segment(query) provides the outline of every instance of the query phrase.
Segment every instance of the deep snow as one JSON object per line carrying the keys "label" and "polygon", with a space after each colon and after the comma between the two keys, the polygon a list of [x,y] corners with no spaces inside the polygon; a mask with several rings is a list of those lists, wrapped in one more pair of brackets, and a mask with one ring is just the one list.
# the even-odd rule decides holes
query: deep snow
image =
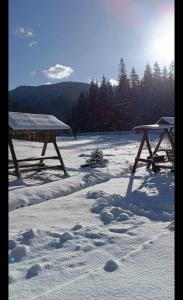
{"label": "deep snow", "polygon": [[[90,135],[78,137],[76,141],[71,137],[58,138],[58,143],[69,175],[66,179],[61,172],[53,170],[30,174],[24,174],[22,181],[10,176],[9,211],[9,299],[44,299],[48,300],[91,299],[122,299],[127,300],[174,299],[174,174],[166,170],[156,174],[147,170],[144,165],[140,166],[133,176],[131,170],[138,148],[141,135],[137,134],[115,134],[94,136]],[[15,146],[19,157],[40,155],[42,145],[34,142],[16,141]],[[92,152],[97,147],[103,151],[104,158],[110,162],[102,168],[81,168]],[[155,142],[159,135],[151,135],[151,143]],[[47,154],[54,154],[51,145]]]}

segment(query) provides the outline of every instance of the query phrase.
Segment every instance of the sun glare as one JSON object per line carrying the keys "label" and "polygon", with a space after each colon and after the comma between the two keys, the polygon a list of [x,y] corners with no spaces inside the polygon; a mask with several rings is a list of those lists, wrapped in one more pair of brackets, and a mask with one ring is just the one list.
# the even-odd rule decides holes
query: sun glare
{"label": "sun glare", "polygon": [[157,61],[161,64],[165,65],[169,65],[173,60],[174,62],[174,27],[173,20],[171,19],[166,19],[165,21],[160,24],[159,25],[159,26],[154,29],[152,40],[150,47],[151,56],[153,57],[154,61]]}

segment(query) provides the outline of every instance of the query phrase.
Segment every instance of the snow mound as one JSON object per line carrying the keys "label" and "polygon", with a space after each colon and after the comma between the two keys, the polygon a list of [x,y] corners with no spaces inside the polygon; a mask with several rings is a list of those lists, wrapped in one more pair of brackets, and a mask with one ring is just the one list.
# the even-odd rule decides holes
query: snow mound
{"label": "snow mound", "polygon": [[89,191],[86,196],[87,198],[92,199],[97,199],[105,196],[109,196],[108,195],[106,192],[102,191],[93,191],[95,192]]}
{"label": "snow mound", "polygon": [[36,229],[31,229],[27,230],[27,231],[23,233],[23,239],[27,240],[28,238],[28,240],[31,239],[35,238],[37,235]]}
{"label": "snow mound", "polygon": [[152,220],[158,220],[167,222],[168,221],[172,221],[174,218],[174,200],[170,197],[168,198],[164,197],[160,198],[155,196],[150,196],[144,195],[142,191],[134,190],[131,195],[124,197],[120,195],[116,194],[103,194],[98,192],[88,195],[94,198],[98,195],[100,196],[96,199],[91,208],[91,212],[94,213],[99,214],[102,221],[107,224],[114,220],[119,221],[125,221],[134,216],[134,214],[144,216]]}
{"label": "snow mound", "polygon": [[24,258],[25,258],[30,255],[30,251],[28,246],[24,245],[19,245],[15,247],[11,252],[10,257],[10,261],[12,262],[16,262],[20,261]]}
{"label": "snow mound", "polygon": [[87,244],[87,245],[83,247],[83,251],[86,252],[92,251],[94,248],[95,247],[91,244]]}
{"label": "snow mound", "polygon": [[97,240],[95,240],[94,243],[95,246],[98,247],[104,246],[106,243],[105,241]]}
{"label": "snow mound", "polygon": [[42,270],[42,266],[40,264],[36,264],[31,267],[30,268],[27,272],[26,277],[26,279],[28,279],[35,276],[38,276],[39,274]]}
{"label": "snow mound", "polygon": [[60,243],[59,244],[61,245],[65,243],[67,241],[73,239],[73,234],[68,231],[69,232],[64,232],[60,237]]}
{"label": "snow mound", "polygon": [[86,185],[86,187],[92,186],[97,184],[105,182],[111,179],[111,175],[105,173],[100,171],[99,172],[95,171],[91,172],[85,175],[83,179]]}
{"label": "snow mound", "polygon": [[125,221],[129,219],[129,215],[126,213],[124,212],[120,214],[118,218],[117,216],[117,220],[120,221]]}
{"label": "snow mound", "polygon": [[102,220],[104,224],[109,224],[113,219],[113,214],[106,210],[102,210],[100,214],[101,220]]}
{"label": "snow mound", "polygon": [[95,239],[99,239],[103,237],[103,236],[100,232],[93,230],[86,232],[86,236],[85,234],[86,238]]}
{"label": "snow mound", "polygon": [[11,284],[15,282],[21,278],[21,273],[17,271],[11,271],[9,274],[9,284]]}
{"label": "snow mound", "polygon": [[173,220],[167,227],[169,230],[174,231],[175,229],[175,225]]}
{"label": "snow mound", "polygon": [[107,261],[104,267],[104,270],[108,272],[112,272],[116,270],[118,268],[118,264],[113,260],[108,260],[110,261]]}

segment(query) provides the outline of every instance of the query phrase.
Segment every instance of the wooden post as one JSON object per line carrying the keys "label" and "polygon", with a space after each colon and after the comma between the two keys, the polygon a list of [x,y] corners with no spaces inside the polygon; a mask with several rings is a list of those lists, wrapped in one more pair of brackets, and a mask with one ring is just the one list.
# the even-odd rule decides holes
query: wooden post
{"label": "wooden post", "polygon": [[166,132],[172,147],[173,152],[174,150],[174,142],[173,137],[171,132],[167,130]]}
{"label": "wooden post", "polygon": [[[47,148],[48,141],[49,135],[46,135],[45,138],[42,150],[41,156],[44,156]],[[43,159],[42,160],[41,158],[40,163],[43,163]]]}
{"label": "wooden post", "polygon": [[145,131],[145,137],[148,150],[151,157],[152,157],[153,154],[151,148],[150,143],[148,138],[147,131]]}
{"label": "wooden post", "polygon": [[160,136],[159,140],[153,152],[153,155],[157,152],[164,137],[166,133],[166,130],[164,130]]}
{"label": "wooden post", "polygon": [[54,145],[55,149],[59,159],[64,172],[65,176],[68,176],[68,174],[65,167],[61,154],[57,145],[56,140],[56,136],[55,138],[53,137],[52,136],[52,141]]}
{"label": "wooden post", "polygon": [[135,162],[132,169],[132,173],[135,173],[138,163],[140,157],[144,144],[144,143],[146,139],[146,136],[144,131],[141,143],[139,147],[139,149],[137,155],[135,159]]}
{"label": "wooden post", "polygon": [[10,149],[14,164],[15,168],[15,173],[18,179],[21,179],[21,175],[18,163],[18,160],[17,160],[13,145],[12,140],[9,136],[9,145]]}

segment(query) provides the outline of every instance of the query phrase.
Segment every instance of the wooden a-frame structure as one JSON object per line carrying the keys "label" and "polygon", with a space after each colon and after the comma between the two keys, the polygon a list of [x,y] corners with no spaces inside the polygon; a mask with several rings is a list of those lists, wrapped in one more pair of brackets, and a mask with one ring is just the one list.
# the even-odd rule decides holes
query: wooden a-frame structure
{"label": "wooden a-frame structure", "polygon": [[[161,117],[155,124],[149,125],[143,125],[134,127],[133,130],[138,132],[142,131],[142,138],[133,167],[132,168],[132,173],[136,173],[135,172],[138,166],[139,162],[143,162],[146,163],[148,169],[151,165],[153,170],[155,172],[156,172],[163,168],[168,169],[174,170],[174,153],[175,149],[174,136],[174,118],[172,117]],[[159,138],[155,147],[153,151],[149,141],[149,133],[153,131],[151,130],[161,130],[161,135],[160,133]],[[145,144],[146,143],[149,154],[149,156],[145,158],[141,158],[142,151]],[[167,138],[170,144],[170,148],[160,148],[162,141],[166,138]],[[164,151],[166,155],[157,155],[158,152],[161,152]],[[166,163],[171,163],[169,164]]]}
{"label": "wooden a-frame structure", "polygon": [[[9,146],[12,159],[9,159],[9,174],[16,176],[19,180],[21,177],[21,173],[31,171],[38,171],[46,169],[62,169],[64,173],[67,177],[68,174],[66,169],[60,152],[58,146],[56,142],[56,137],[57,131],[71,131],[71,128],[66,124],[59,120],[55,117],[51,115],[39,114],[33,114],[17,112],[9,112]],[[13,139],[42,142],[43,144],[41,155],[37,157],[33,157],[18,159],[16,153],[13,143]],[[56,152],[56,156],[45,156],[48,143],[52,143],[54,147]],[[54,165],[47,165],[43,162],[46,160],[58,160],[60,164]]]}

